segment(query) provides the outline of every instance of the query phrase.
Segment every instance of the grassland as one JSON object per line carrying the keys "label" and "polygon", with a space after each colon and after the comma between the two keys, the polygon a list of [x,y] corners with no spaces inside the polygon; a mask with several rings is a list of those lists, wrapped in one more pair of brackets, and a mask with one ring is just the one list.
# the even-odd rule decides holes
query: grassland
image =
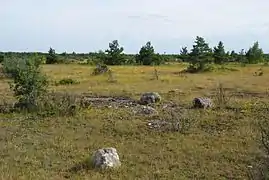
{"label": "grassland", "polygon": [[[150,130],[146,126],[148,117],[132,116],[124,109],[90,108],[80,110],[78,115],[71,117],[57,117],[43,118],[31,115],[13,114],[0,114],[0,179],[116,179],[241,179],[248,179],[249,166],[255,166],[261,156],[261,151],[259,145],[259,132],[255,126],[258,120],[258,116],[252,110],[257,102],[268,102],[268,97],[267,93],[269,85],[269,67],[263,67],[264,76],[252,76],[260,67],[259,65],[243,67],[229,65],[237,71],[224,71],[195,74],[179,74],[185,65],[176,64],[157,67],[159,75],[159,80],[154,80],[154,67],[134,66],[119,66],[111,67],[116,82],[110,83],[106,75],[96,76],[90,76],[93,68],[85,65],[71,65],[43,65],[43,72],[47,74],[51,81],[50,90],[78,94],[88,94],[129,96],[138,99],[141,93],[148,91],[157,91],[163,96],[163,103],[172,101],[188,111],[188,117],[192,120],[191,127],[186,134],[175,132],[158,132]],[[118,150],[122,163],[122,167],[114,171],[100,171],[85,167],[84,163],[96,149],[103,147],[114,147]],[[189,109],[193,98],[199,96],[206,96],[215,98],[219,83],[222,83],[229,98],[229,108],[208,110],[201,110]],[[9,88],[7,79],[0,79],[0,95],[3,101],[12,101],[12,93]],[[71,78],[81,83],[72,85],[56,86],[54,83],[64,78]]]}

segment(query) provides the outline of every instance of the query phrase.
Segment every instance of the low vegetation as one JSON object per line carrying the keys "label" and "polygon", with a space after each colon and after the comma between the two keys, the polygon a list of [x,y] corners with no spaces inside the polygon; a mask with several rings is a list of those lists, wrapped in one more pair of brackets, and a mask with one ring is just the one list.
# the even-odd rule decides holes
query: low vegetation
{"label": "low vegetation", "polygon": [[6,72],[7,77],[11,77],[13,81],[11,82],[10,83],[10,88],[13,92],[17,100],[16,105],[16,107],[23,109],[28,109],[28,110],[37,108],[36,107],[38,102],[37,102],[46,92],[46,88],[48,84],[48,82],[46,76],[41,73],[39,67],[41,62],[35,59],[30,58],[32,59],[19,59],[10,61],[9,59],[5,60],[3,64],[4,70],[5,74]]}
{"label": "low vegetation", "polygon": [[[187,48],[183,47],[180,55],[164,55],[156,53],[150,41],[143,46],[137,55],[127,55],[117,41],[110,42],[108,51],[86,54],[66,53],[58,54],[51,48],[48,53],[0,53],[2,57],[0,88],[0,130],[1,157],[0,164],[0,179],[268,179],[269,134],[267,129],[268,123],[268,81],[269,67],[265,64],[267,57],[256,42],[246,53],[243,49],[240,53],[225,51],[223,42],[219,42],[212,50],[203,37],[197,37],[193,46],[189,53]],[[89,166],[88,159],[94,151],[106,147],[115,147],[119,154],[122,166],[114,171],[100,171]],[[158,92],[158,103],[139,103],[142,94],[153,94],[145,92]],[[194,99],[209,103],[207,108],[194,108]],[[65,60],[74,64],[63,63]]]}
{"label": "low vegetation", "polygon": [[56,85],[68,85],[79,84],[79,81],[69,78],[65,78],[61,79],[58,83],[57,81]]}

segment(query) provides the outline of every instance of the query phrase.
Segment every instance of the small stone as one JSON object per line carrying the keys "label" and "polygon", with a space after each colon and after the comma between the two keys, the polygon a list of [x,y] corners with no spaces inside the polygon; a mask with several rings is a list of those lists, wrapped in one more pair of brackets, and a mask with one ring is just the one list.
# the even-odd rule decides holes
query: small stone
{"label": "small stone", "polygon": [[212,100],[210,98],[202,97],[197,97],[199,98],[194,98],[193,103],[194,108],[205,108],[203,109],[208,108],[212,108],[213,106]]}
{"label": "small stone", "polygon": [[140,99],[140,103],[144,105],[150,104],[152,103],[156,103],[161,101],[161,96],[156,92],[147,92],[143,94],[142,95]]}
{"label": "small stone", "polygon": [[104,148],[96,151],[93,156],[93,166],[96,168],[106,169],[107,168],[112,168],[121,166],[121,162],[120,161],[119,156],[116,149],[114,148]]}
{"label": "small stone", "polygon": [[138,106],[136,107],[135,107],[134,111],[133,109],[134,114],[139,115],[158,115],[158,111],[155,109],[149,106]]}
{"label": "small stone", "polygon": [[153,120],[151,121],[147,124],[150,129],[157,129],[167,131],[178,131],[180,129],[180,125],[179,122],[172,122],[161,120]]}

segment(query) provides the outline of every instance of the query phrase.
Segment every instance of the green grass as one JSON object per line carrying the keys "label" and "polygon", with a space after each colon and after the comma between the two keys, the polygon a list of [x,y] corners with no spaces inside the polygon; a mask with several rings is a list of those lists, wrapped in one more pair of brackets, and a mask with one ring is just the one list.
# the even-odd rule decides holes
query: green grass
{"label": "green grass", "polygon": [[[126,109],[90,108],[80,110],[79,114],[72,117],[55,117],[43,118],[33,115],[11,114],[0,114],[0,179],[118,179],[237,179],[248,179],[248,166],[257,164],[257,158],[261,153],[258,143],[259,135],[255,125],[259,117],[251,110],[257,108],[253,103],[262,101],[268,102],[267,90],[269,86],[268,76],[269,72],[269,67],[263,67],[264,75],[259,77],[252,76],[259,67],[255,66],[244,67],[232,66],[239,71],[227,71],[197,74],[177,75],[185,66],[176,64],[157,67],[160,80],[151,80],[154,75],[154,67],[117,66],[111,68],[115,75],[116,83],[108,83],[106,75],[96,76],[90,76],[94,67],[78,65],[45,65],[43,69],[53,82],[68,78],[79,80],[79,84],[57,86],[52,82],[49,90],[63,91],[76,94],[89,93],[107,95],[127,95],[137,99],[142,92],[151,91],[161,92],[165,103],[171,101],[177,103],[179,107],[188,112],[184,115],[191,120],[191,127],[185,135],[178,132],[160,132],[147,129],[147,120],[155,117],[132,116]],[[115,147],[118,151],[123,166],[115,171],[99,171],[83,165],[95,150],[104,147]],[[198,110],[189,109],[192,99],[197,96],[209,96],[213,98],[219,82],[221,82],[230,96],[234,94],[229,102],[229,109]],[[0,94],[5,100],[12,101],[12,93],[9,89],[7,79],[0,79]],[[167,114],[159,113],[162,118],[169,118]],[[242,92],[242,96],[237,93]]]}

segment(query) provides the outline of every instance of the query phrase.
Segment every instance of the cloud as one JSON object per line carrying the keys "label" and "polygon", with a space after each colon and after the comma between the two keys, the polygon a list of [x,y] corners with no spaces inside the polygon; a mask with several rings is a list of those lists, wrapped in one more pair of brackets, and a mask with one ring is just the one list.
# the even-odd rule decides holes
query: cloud
{"label": "cloud", "polygon": [[248,47],[254,40],[259,40],[265,49],[269,46],[269,42],[265,40],[268,35],[269,22],[265,17],[269,17],[269,12],[266,7],[269,7],[269,2],[265,0],[247,0],[243,1],[235,0],[217,0],[219,1],[207,0],[202,1],[192,0],[187,1],[179,0],[149,0],[145,1],[139,0],[134,1],[114,0],[107,1],[87,0],[60,0],[56,1],[50,0],[43,1],[33,0],[16,1],[14,0],[3,0],[0,15],[0,19],[2,27],[0,38],[0,50],[26,50],[26,49],[47,51],[48,46],[52,46],[61,51],[89,51],[107,48],[108,42],[114,39],[118,39],[121,44],[125,47],[126,51],[135,52],[148,40],[152,41],[156,48],[160,51],[172,52],[179,51],[180,46],[191,45],[196,35],[207,37],[209,42],[215,43],[219,40],[226,42],[228,47],[239,49],[242,47]]}

